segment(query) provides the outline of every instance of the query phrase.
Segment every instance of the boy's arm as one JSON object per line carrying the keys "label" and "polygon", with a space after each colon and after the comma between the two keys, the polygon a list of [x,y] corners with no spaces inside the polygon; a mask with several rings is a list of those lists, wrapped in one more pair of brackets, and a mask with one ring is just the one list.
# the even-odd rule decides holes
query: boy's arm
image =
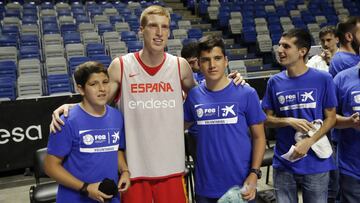
{"label": "boy's arm", "polygon": [[[108,71],[110,84],[110,91],[108,97],[108,103],[111,103],[115,98],[117,94],[119,89],[119,85],[121,81],[121,67],[120,60],[117,58],[112,61],[112,62],[109,67],[107,71]],[[64,104],[53,111],[52,118],[52,120],[50,124],[50,132],[54,133],[58,130],[59,131],[61,131],[61,126],[65,125],[64,124],[60,117],[63,113],[66,118],[68,115],[70,107],[71,108],[77,104]]]}
{"label": "boy's arm", "polygon": [[185,93],[187,95],[191,88],[192,88],[197,85],[195,80],[193,77],[193,73],[191,68],[187,61],[184,58],[180,57],[179,56],[180,69],[181,81],[182,89]]}
{"label": "boy's arm", "polygon": [[299,131],[305,133],[306,133],[314,128],[313,124],[306,120],[307,119],[302,119],[290,117],[277,117],[274,112],[274,111],[269,109],[265,109],[265,111],[267,118],[265,124],[267,127],[274,128],[279,128],[289,126],[293,128],[297,131]]}
{"label": "boy's arm", "polygon": [[119,150],[118,153],[118,164],[119,172],[121,175],[118,184],[118,188],[119,192],[123,192],[127,190],[130,186],[130,172],[128,168],[125,156],[125,152],[121,150]]}
{"label": "boy's arm", "polygon": [[[52,155],[47,154],[45,158],[44,168],[47,175],[55,180],[60,184],[79,192],[82,188],[85,183],[75,177],[66,170],[62,165],[63,158]],[[98,189],[100,182],[96,182],[98,183],[93,183],[88,185],[87,189],[88,193],[88,197],[97,201],[104,202],[104,199],[111,198],[112,198],[112,195],[107,195],[98,190]]]}
{"label": "boy's arm", "polygon": [[296,147],[293,154],[291,155],[292,159],[296,159],[301,157],[305,155],[313,144],[318,141],[321,137],[326,136],[326,133],[335,125],[336,121],[336,109],[334,108],[328,108],[324,109],[324,114],[325,118],[323,122],[323,124],[320,128],[312,137],[306,138],[296,143]]}
{"label": "boy's arm", "polygon": [[358,130],[360,130],[360,116],[359,112],[357,112],[348,117],[345,117],[341,115],[337,114],[336,117],[336,123],[335,128],[340,129],[350,128],[354,128]]}
{"label": "boy's arm", "polygon": [[184,128],[185,130],[191,127],[194,123],[195,122],[190,122],[184,121]]}
{"label": "boy's arm", "polygon": [[[251,168],[256,169],[260,169],[264,154],[265,150],[266,142],[264,128],[264,124],[262,123],[258,123],[260,124],[255,124],[250,126],[251,135],[252,139],[252,159]],[[247,185],[247,192],[243,193],[242,192],[243,196],[244,199],[251,200],[255,198],[256,192],[256,187],[258,178],[256,174],[254,173],[249,173],[249,174],[244,183],[244,185]]]}

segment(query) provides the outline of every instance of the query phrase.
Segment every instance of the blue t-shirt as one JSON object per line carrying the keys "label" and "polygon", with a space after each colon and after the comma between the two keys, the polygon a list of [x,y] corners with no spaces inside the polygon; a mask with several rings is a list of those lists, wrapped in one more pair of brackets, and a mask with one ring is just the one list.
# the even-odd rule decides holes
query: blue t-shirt
{"label": "blue t-shirt", "polygon": [[340,72],[344,70],[352,67],[356,65],[360,62],[360,57],[359,55],[347,52],[336,52],[331,61],[330,60],[329,73],[334,77]]}
{"label": "blue t-shirt", "polygon": [[[336,52],[331,61],[330,60],[329,73],[334,77],[340,72],[347,69],[352,67],[356,65],[360,62],[360,57],[359,55],[347,52]],[[338,133],[339,135],[338,129],[333,128],[331,132],[331,138],[334,142],[338,142]]]}
{"label": "blue t-shirt", "polygon": [[[339,104],[338,113],[346,117],[350,117],[353,113],[360,112],[360,73],[359,66],[356,66],[349,69],[343,71],[338,74],[334,79],[335,84],[337,88],[337,93]],[[348,175],[360,180],[360,157],[359,159],[360,151],[360,131],[350,128],[346,129],[342,129],[338,131],[339,135],[338,139],[338,162],[340,173]]]}
{"label": "blue t-shirt", "polygon": [[[262,101],[262,105],[264,109],[273,110],[275,115],[278,117],[290,117],[306,119],[310,122],[317,119],[325,120],[323,110],[327,108],[333,108],[337,106],[336,93],[332,77],[326,72],[310,68],[307,72],[300,76],[296,77],[288,77],[285,70],[275,75],[269,79],[265,95]],[[288,152],[291,146],[296,144],[294,137],[296,130],[289,126],[276,128],[276,141],[275,154],[273,160],[273,167],[277,169],[288,171],[295,174],[313,174],[320,173],[335,169],[335,166],[331,157],[327,159],[319,159],[311,149],[309,149],[307,156],[298,161],[291,163],[280,156]]]}
{"label": "blue t-shirt", "polygon": [[[101,117],[96,117],[92,116],[86,112],[78,105],[71,109],[68,118],[61,117],[65,123],[61,131],[50,135],[48,143],[48,154],[64,158],[63,167],[75,177],[82,181],[90,183],[100,182],[105,178],[113,179],[117,185],[118,181],[118,149],[125,149],[125,139],[124,134],[123,117],[119,111],[107,105],[105,115]],[[80,202],[97,202],[80,194],[78,191],[59,185],[57,196],[57,203]],[[119,196],[113,198],[111,202],[119,203]]]}
{"label": "blue t-shirt", "polygon": [[219,198],[230,188],[235,185],[242,185],[249,173],[252,159],[251,155],[252,153],[251,140],[248,128],[252,125],[260,123],[264,121],[266,117],[260,106],[259,99],[255,90],[248,86],[237,86],[230,82],[228,86],[219,91],[211,91],[206,88],[204,83],[192,89],[189,94],[184,104],[185,117],[185,121],[190,122],[196,122],[198,126],[196,161],[195,171],[196,169],[195,184],[196,194],[207,197],[214,198]]}

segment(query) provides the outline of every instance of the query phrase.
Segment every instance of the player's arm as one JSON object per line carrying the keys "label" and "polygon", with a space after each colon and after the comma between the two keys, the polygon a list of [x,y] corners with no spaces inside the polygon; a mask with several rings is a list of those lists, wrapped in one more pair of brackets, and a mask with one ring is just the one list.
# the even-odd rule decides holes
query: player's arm
{"label": "player's arm", "polygon": [[[108,69],[109,78],[110,86],[110,90],[108,98],[108,103],[111,103],[114,99],[118,92],[120,81],[121,83],[121,77],[120,60],[117,58],[113,60]],[[70,107],[71,108],[77,104],[64,104],[59,107],[55,110],[53,112],[52,116],[52,120],[50,124],[50,132],[54,133],[61,130],[61,126],[65,125],[64,124],[60,117],[63,113],[66,118],[68,115]]]}
{"label": "player's arm", "polygon": [[196,82],[193,77],[193,73],[191,68],[187,61],[184,58],[180,57],[179,56],[180,68],[180,72],[182,89],[187,95],[189,91],[189,90],[195,86],[196,84],[197,86]]}
{"label": "player's arm", "polygon": [[307,119],[302,119],[290,117],[277,117],[274,112],[274,111],[269,109],[265,109],[265,111],[267,118],[265,124],[267,127],[274,128],[278,128],[290,126],[291,127],[298,131],[305,133],[314,128],[313,124],[306,120]]}
{"label": "player's arm", "polygon": [[[266,145],[266,141],[264,129],[264,124],[262,123],[258,123],[260,124],[255,124],[250,126],[251,135],[252,139],[252,159],[251,168],[258,169],[260,169],[264,154]],[[257,181],[258,179],[256,174],[254,173],[250,173],[246,179],[243,185],[247,185],[247,191],[244,193],[242,193],[244,199],[249,200],[251,200],[255,198]]]}
{"label": "player's arm", "polygon": [[340,129],[351,128],[360,129],[360,116],[359,112],[357,112],[351,115],[352,116],[347,117],[337,114],[336,117],[336,123],[335,128]]}
{"label": "player's arm", "polygon": [[[44,168],[47,175],[55,180],[60,184],[64,186],[72,189],[76,191],[80,191],[84,184],[84,182],[78,179],[68,172],[62,165],[63,158],[52,155],[47,154],[45,158]],[[89,194],[87,195],[92,199],[93,199],[97,201],[104,202],[105,197],[106,198],[112,198],[112,195],[107,195],[98,190],[98,185],[99,187],[100,182],[96,182],[98,183],[93,183],[88,185],[87,190]]]}
{"label": "player's arm", "polygon": [[121,175],[119,180],[118,185],[119,192],[123,192],[127,190],[130,186],[130,172],[128,168],[125,156],[125,151],[119,150],[118,153],[118,164],[119,172]]}

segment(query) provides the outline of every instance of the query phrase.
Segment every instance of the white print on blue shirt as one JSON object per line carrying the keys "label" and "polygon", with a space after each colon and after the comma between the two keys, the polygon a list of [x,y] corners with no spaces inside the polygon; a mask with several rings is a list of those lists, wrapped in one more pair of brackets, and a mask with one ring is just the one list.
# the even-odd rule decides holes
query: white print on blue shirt
{"label": "white print on blue shirt", "polygon": [[303,89],[291,90],[278,92],[277,91],[276,96],[280,105],[280,111],[285,111],[299,109],[315,109],[316,107],[317,89],[313,88],[306,88],[308,89]]}
{"label": "white print on blue shirt", "polygon": [[96,153],[105,152],[118,151],[119,147],[120,133],[119,129],[90,129],[86,130],[81,130],[79,131],[80,143],[80,152],[89,153]]}
{"label": "white print on blue shirt", "polygon": [[211,103],[207,104],[200,104],[194,105],[194,107],[196,111],[197,116],[196,120],[198,125],[207,125],[228,124],[236,124],[238,121],[238,117],[237,113],[238,105],[237,103]]}
{"label": "white print on blue shirt", "polygon": [[360,112],[360,91],[352,91],[351,94],[351,98],[352,96],[351,102],[352,110],[355,112]]}

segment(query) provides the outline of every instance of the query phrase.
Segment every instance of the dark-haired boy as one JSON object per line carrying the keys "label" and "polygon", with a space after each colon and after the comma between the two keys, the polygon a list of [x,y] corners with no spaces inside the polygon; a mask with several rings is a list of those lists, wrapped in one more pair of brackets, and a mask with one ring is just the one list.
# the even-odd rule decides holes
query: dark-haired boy
{"label": "dark-haired boy", "polygon": [[[103,202],[107,199],[113,198],[109,201],[119,203],[119,195],[107,195],[99,190],[100,183],[103,179],[107,178],[115,182],[118,186],[118,191],[125,191],[130,185],[130,176],[125,159],[124,153],[125,143],[123,120],[121,113],[118,110],[107,105],[110,87],[108,73],[102,64],[95,62],[86,62],[78,67],[74,73],[74,77],[79,91],[83,98],[81,103],[70,109],[71,113],[68,117],[61,117],[66,124],[62,130],[55,133],[51,133],[48,144],[48,154],[45,159],[45,169],[46,173],[60,184],[56,198],[57,202]],[[118,175],[119,171],[121,174],[120,181]]]}
{"label": "dark-haired boy", "polygon": [[196,163],[195,167],[196,173],[195,179],[196,203],[214,203],[234,185],[246,185],[247,191],[242,193],[242,197],[247,200],[254,200],[256,193],[256,189],[257,179],[261,177],[260,168],[265,148],[265,140],[263,124],[265,116],[260,106],[259,99],[255,90],[248,86],[236,86],[226,77],[225,73],[228,62],[225,53],[225,48],[223,40],[215,36],[209,35],[199,39],[198,50],[198,58],[201,71],[205,76],[205,82],[194,88],[190,91],[184,104],[185,120],[189,126],[193,121],[198,125]]}
{"label": "dark-haired boy", "polygon": [[[297,185],[301,185],[304,202],[326,203],[329,177],[329,171],[336,168],[330,155],[328,158],[319,158],[311,148],[319,140],[334,126],[336,119],[336,109],[337,103],[334,84],[330,75],[326,72],[306,67],[305,61],[311,45],[311,36],[307,30],[295,28],[283,33],[279,43],[279,48],[277,51],[279,55],[279,63],[287,69],[269,79],[265,95],[262,101],[262,105],[266,113],[267,117],[266,125],[273,128],[277,128],[275,153],[273,161],[273,166],[274,170],[273,177],[277,202],[282,203],[293,203],[298,202]],[[312,136],[308,136],[297,142],[295,140],[296,131],[307,135],[310,131],[315,132]],[[312,123],[314,120],[322,120],[323,124],[317,131]],[[290,149],[290,157],[284,158],[282,155],[286,154]]]}

